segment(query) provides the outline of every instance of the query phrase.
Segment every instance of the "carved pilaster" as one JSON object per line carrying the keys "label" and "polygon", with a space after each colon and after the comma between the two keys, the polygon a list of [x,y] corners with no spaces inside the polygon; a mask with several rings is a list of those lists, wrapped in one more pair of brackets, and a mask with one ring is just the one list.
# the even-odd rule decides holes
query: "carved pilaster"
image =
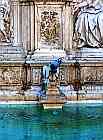
{"label": "carved pilaster", "polygon": [[26,51],[29,52],[34,50],[35,37],[33,36],[35,35],[34,30],[35,23],[33,22],[35,22],[34,17],[35,17],[34,14],[34,3],[32,2],[29,2],[25,3],[21,3],[22,11],[22,37],[23,45]]}
{"label": "carved pilaster", "polygon": [[72,43],[73,29],[73,17],[71,13],[72,12],[71,8],[71,4],[70,6],[71,2],[67,2],[64,9],[64,18],[65,22],[64,23],[64,47],[67,52],[71,52],[72,50]]}
{"label": "carved pilaster", "polygon": [[22,46],[22,7],[21,7],[19,2],[14,0],[15,1],[12,1],[13,10],[13,14],[14,20],[13,19],[14,26],[13,24],[14,28],[14,46]]}
{"label": "carved pilaster", "polygon": [[35,48],[34,49],[35,41],[35,36],[34,29],[35,25],[34,20],[35,22],[34,17],[35,17],[34,12],[34,5],[32,3],[30,7],[31,13],[31,52],[33,52]]}

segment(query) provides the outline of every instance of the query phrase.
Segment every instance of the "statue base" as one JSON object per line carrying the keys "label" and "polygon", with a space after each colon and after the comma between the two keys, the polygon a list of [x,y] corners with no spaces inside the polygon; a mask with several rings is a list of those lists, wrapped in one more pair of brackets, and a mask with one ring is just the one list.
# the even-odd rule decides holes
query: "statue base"
{"label": "statue base", "polygon": [[57,108],[61,109],[62,109],[63,106],[65,102],[63,99],[62,100],[60,96],[59,89],[57,87],[56,82],[51,82],[48,87],[48,89],[46,95],[46,100],[41,100],[40,102],[43,106],[44,109],[50,109],[51,108],[52,109],[54,108],[59,109]]}

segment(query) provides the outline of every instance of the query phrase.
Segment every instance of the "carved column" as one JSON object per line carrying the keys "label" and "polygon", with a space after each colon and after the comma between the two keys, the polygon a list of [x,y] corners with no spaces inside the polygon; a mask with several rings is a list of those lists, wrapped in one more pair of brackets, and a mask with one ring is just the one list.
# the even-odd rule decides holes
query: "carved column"
{"label": "carved column", "polygon": [[65,11],[64,9],[65,13],[65,17],[64,28],[64,39],[65,45],[64,43],[65,49],[67,52],[71,52],[72,50],[72,43],[73,29],[73,16],[71,14],[71,9],[70,2],[66,2],[68,3],[65,5]]}

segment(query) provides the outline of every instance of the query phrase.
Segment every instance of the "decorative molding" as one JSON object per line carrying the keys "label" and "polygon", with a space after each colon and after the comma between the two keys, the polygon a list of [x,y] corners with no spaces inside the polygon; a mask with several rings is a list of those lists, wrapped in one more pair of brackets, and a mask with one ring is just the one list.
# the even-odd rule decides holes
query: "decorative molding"
{"label": "decorative molding", "polygon": [[68,2],[72,2],[72,0],[18,0],[21,2],[39,2],[46,3],[46,5],[49,1],[49,3],[52,2],[63,2],[67,3]]}

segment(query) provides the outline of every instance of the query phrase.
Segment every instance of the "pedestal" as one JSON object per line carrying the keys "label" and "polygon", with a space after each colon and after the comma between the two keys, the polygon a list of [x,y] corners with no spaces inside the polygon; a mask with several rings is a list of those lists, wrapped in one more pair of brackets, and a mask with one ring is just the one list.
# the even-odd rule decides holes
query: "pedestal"
{"label": "pedestal", "polygon": [[58,90],[56,82],[50,82],[48,88],[47,92],[46,93],[46,100],[42,100],[40,101],[44,108],[45,109],[50,109],[54,108],[59,109],[57,108],[61,109],[62,109],[62,108],[64,104],[64,100],[61,100],[59,90]]}

